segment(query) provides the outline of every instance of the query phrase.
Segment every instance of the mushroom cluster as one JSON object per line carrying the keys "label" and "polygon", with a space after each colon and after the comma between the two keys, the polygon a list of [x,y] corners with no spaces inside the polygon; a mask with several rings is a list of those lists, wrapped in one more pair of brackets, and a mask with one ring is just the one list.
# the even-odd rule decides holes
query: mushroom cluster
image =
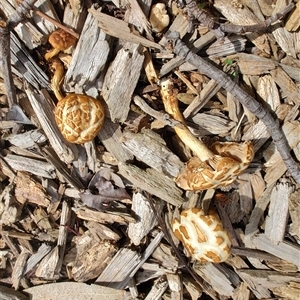
{"label": "mushroom cluster", "polygon": [[193,208],[191,209],[183,210],[180,215],[180,219],[175,218],[172,222],[172,228],[175,235],[181,242],[193,260],[196,260],[203,263],[211,262],[218,263],[225,261],[230,255],[231,242],[228,233],[223,227],[223,225],[216,212],[212,208],[206,216],[203,210],[198,208]]}
{"label": "mushroom cluster", "polygon": [[165,109],[167,113],[181,124],[175,126],[174,129],[179,138],[191,149],[196,156],[191,158],[187,163],[184,171],[175,180],[176,184],[180,187],[186,190],[203,190],[211,188],[217,188],[220,186],[227,186],[236,180],[237,176],[247,168],[254,156],[254,150],[251,141],[240,143],[233,142],[215,143],[209,148],[200,140],[193,135],[188,128],[178,106],[178,100],[174,92],[174,87],[172,81],[168,79],[161,83],[161,94]]}
{"label": "mushroom cluster", "polygon": [[60,51],[70,47],[76,40],[69,33],[65,32],[60,29],[51,34],[49,38],[54,49],[46,54],[45,57],[47,60],[51,59],[50,64],[52,71],[54,74],[51,80],[51,86],[58,101],[54,114],[55,114],[55,119],[59,129],[66,140],[72,143],[81,144],[88,142],[94,139],[102,127],[105,119],[105,109],[99,100],[87,95],[71,93],[64,97],[61,92],[60,87],[64,74],[64,67],[59,59],[53,56],[57,55]]}

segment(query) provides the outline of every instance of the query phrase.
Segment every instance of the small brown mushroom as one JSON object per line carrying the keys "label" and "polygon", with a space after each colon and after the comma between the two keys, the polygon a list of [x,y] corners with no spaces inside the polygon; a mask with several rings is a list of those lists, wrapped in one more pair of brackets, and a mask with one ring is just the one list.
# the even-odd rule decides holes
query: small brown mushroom
{"label": "small brown mushroom", "polygon": [[150,21],[152,28],[152,30],[159,33],[163,31],[169,24],[170,19],[168,14],[167,13],[166,7],[164,3],[157,3],[152,6],[150,13],[149,21]]}
{"label": "small brown mushroom", "polygon": [[182,211],[179,219],[175,218],[172,222],[172,228],[175,235],[181,242],[193,260],[199,261],[203,263],[209,262],[218,263],[225,261],[230,255],[231,242],[229,236],[217,214],[212,208],[206,216],[203,210],[198,208],[193,208]]}
{"label": "small brown mushroom", "polygon": [[215,188],[228,185],[235,181],[238,175],[248,167],[254,156],[254,150],[251,142],[237,143],[233,142],[219,143],[215,143],[209,148],[192,134],[186,125],[183,117],[178,107],[178,100],[173,90],[174,88],[171,80],[164,80],[161,85],[161,94],[165,109],[175,120],[181,122],[180,126],[175,126],[174,129],[179,138],[192,150],[197,157],[193,157],[187,162],[185,170],[175,180],[176,184],[180,187],[186,190],[202,190],[211,188]]}
{"label": "small brown mushroom", "polygon": [[45,54],[45,59],[49,61],[52,57],[56,56],[60,51],[64,51],[71,47],[71,46],[75,44],[76,40],[74,36],[67,32],[62,29],[59,29],[50,34],[50,35],[48,39],[49,42],[53,48],[52,50]]}
{"label": "small brown mushroom", "polygon": [[72,143],[81,144],[93,140],[96,136],[102,127],[105,119],[105,109],[99,100],[89,96],[80,94],[69,94],[64,97],[60,90],[60,86],[64,73],[64,69],[62,64],[58,58],[54,58],[51,62],[52,70],[54,75],[51,81],[52,88],[58,100],[58,102],[55,111],[55,119],[59,129],[66,140]]}

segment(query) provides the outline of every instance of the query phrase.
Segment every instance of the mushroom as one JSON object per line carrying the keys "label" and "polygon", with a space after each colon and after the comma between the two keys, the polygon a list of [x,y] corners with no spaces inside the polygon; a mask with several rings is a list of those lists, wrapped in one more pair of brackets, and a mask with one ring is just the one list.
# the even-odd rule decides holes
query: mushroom
{"label": "mushroom", "polygon": [[222,142],[215,143],[209,148],[192,134],[186,125],[178,106],[178,101],[174,91],[174,87],[172,81],[168,79],[161,83],[161,94],[165,109],[167,113],[181,124],[175,126],[174,129],[179,138],[193,151],[196,157],[193,157],[188,161],[184,170],[175,180],[176,184],[183,189],[188,190],[202,190],[211,188],[215,188],[228,185],[235,181],[238,175],[248,167],[254,156],[254,150],[251,142],[249,141],[242,143],[230,142],[220,143]]}
{"label": "mushroom", "polygon": [[198,208],[194,208],[190,209],[187,209],[181,212],[180,219],[174,218],[172,222],[172,228],[175,236],[180,240],[192,259],[204,263],[208,262],[219,263],[224,261],[228,258],[230,254],[231,242],[228,234],[215,210],[210,209],[207,215],[205,215],[203,210]]}
{"label": "mushroom", "polygon": [[51,33],[48,39],[49,42],[53,48],[52,50],[45,54],[45,59],[49,61],[52,57],[56,56],[60,51],[64,51],[69,48],[76,42],[76,38],[74,36],[67,32],[62,29],[59,29]]}
{"label": "mushroom", "polygon": [[163,3],[157,3],[152,6],[150,13],[149,21],[150,21],[152,28],[152,30],[159,33],[163,31],[169,24],[170,19],[168,13],[167,15],[166,5]]}
{"label": "mushroom", "polygon": [[60,85],[65,72],[62,64],[58,57],[51,60],[51,67],[54,75],[51,81],[51,85],[58,102],[55,111],[55,119],[59,129],[65,139],[72,143],[81,144],[93,140],[96,136],[102,127],[105,119],[105,109],[101,102],[90,96],[79,94],[69,94],[64,97],[60,90]]}

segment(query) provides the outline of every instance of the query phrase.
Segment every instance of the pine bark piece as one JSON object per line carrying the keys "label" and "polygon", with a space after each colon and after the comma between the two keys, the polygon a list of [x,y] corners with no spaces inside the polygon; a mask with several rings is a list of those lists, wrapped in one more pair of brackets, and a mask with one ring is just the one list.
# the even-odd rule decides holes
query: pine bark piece
{"label": "pine bark piece", "polygon": [[102,91],[102,95],[108,106],[110,112],[111,120],[114,122],[124,122],[128,116],[131,99],[138,80],[145,56],[142,53],[142,47],[139,45],[134,45],[129,49],[127,50],[123,48],[118,52],[116,57],[108,69],[104,79]]}
{"label": "pine bark piece", "polygon": [[117,161],[122,162],[130,161],[134,159],[134,155],[123,146],[121,142],[122,136],[121,128],[120,128],[119,124],[115,124],[108,118],[107,117],[102,128],[98,134],[98,136],[108,152],[109,152],[114,156]]}
{"label": "pine bark piece", "polygon": [[104,32],[109,35],[130,42],[134,44],[140,44],[146,47],[154,48],[157,49],[161,49],[162,47],[158,44],[147,39],[143,37],[133,34],[130,29],[128,23],[100,12],[98,12],[90,8],[89,12],[93,14],[97,19],[99,21],[99,25]]}
{"label": "pine bark piece", "polygon": [[[34,22],[39,29],[44,35],[48,35],[56,29],[55,25],[51,22],[47,20],[35,12],[32,15],[32,20],[33,18]],[[38,9],[38,11],[43,13],[44,14],[45,14],[53,19],[58,19],[53,7],[53,6],[50,0],[37,0],[34,6],[34,9]]]}
{"label": "pine bark piece", "polygon": [[171,291],[171,295],[172,299],[177,300],[183,300],[183,293],[182,278],[177,274],[169,274],[171,273],[167,274],[166,275],[168,282],[169,287]]}
{"label": "pine bark piece", "polygon": [[155,280],[150,291],[144,299],[147,300],[152,300],[161,299],[168,286],[168,283],[165,276],[162,276]]}
{"label": "pine bark piece", "polygon": [[[101,76],[101,72],[104,70],[110,51],[110,44],[112,40],[110,36],[106,35],[98,26],[98,22],[90,13],[86,20],[75,50],[73,53],[71,62],[65,76],[65,87],[68,92],[73,92],[81,94],[84,93],[97,98],[99,93],[97,86],[97,82]],[[88,53],[88,55],[81,55],[84,53]]]}
{"label": "pine bark piece", "polygon": [[7,140],[13,145],[17,147],[25,149],[30,148],[32,148],[38,144],[39,145],[46,143],[47,138],[40,130],[36,129],[35,130],[31,130],[21,133],[15,134],[11,134],[5,137],[3,137],[3,140]]}
{"label": "pine bark piece", "polygon": [[[215,40],[215,36],[213,32],[209,30],[209,32],[202,36],[193,43],[193,48],[190,50],[196,53],[199,51],[205,46],[211,42]],[[177,56],[176,57],[163,64],[160,70],[159,78],[160,77],[162,77],[177,67],[178,67],[184,63],[183,59]]]}
{"label": "pine bark piece", "polygon": [[56,178],[55,168],[50,164],[44,161],[42,161],[25,157],[12,154],[8,154],[5,158],[5,159],[10,166],[15,170],[28,172],[39,176],[52,179]]}
{"label": "pine bark piece", "polygon": [[242,282],[235,290],[232,297],[233,300],[249,300],[250,298],[250,291],[246,283]]}
{"label": "pine bark piece", "polygon": [[123,248],[118,251],[108,265],[97,279],[96,282],[103,285],[114,288],[121,289],[125,288],[128,282],[129,276],[135,267],[138,263],[140,259],[140,255],[135,251],[128,248]]}
{"label": "pine bark piece", "polygon": [[60,132],[56,123],[53,111],[54,110],[54,106],[52,101],[45,89],[39,92],[35,91],[30,87],[28,86],[25,90],[32,106],[40,124],[43,130],[48,138],[51,145],[57,154],[60,159],[66,163],[69,163],[76,159],[77,155],[77,149],[75,145],[68,142],[63,138]]}
{"label": "pine bark piece", "polygon": [[270,75],[274,78],[275,81],[282,90],[282,97],[287,99],[291,102],[298,104],[300,103],[300,93],[299,89],[292,79],[291,78],[282,68],[283,67],[277,67],[270,71]]}
{"label": "pine bark piece", "polygon": [[57,246],[56,246],[45,256],[39,264],[35,272],[35,275],[40,278],[48,280],[52,280],[60,278],[59,277],[59,275],[55,272],[56,268],[59,258],[59,250]]}
{"label": "pine bark piece", "polygon": [[238,275],[243,279],[254,294],[258,299],[270,298],[272,296],[269,289],[273,289],[279,287],[287,286],[289,283],[294,281],[299,282],[299,275],[284,274],[280,272],[268,270],[243,269],[241,270],[237,270]]}
{"label": "pine bark piece", "polygon": [[114,212],[102,212],[93,210],[86,208],[79,208],[81,209],[76,209],[74,210],[77,215],[78,218],[89,221],[93,221],[103,223],[110,223],[108,224],[117,223],[125,225],[126,225],[131,222],[135,222],[135,220],[131,215],[123,213],[117,211],[113,213]]}
{"label": "pine bark piece", "polygon": [[299,219],[300,213],[300,204],[298,199],[300,198],[300,190],[298,189],[290,195],[289,204],[289,212],[292,222],[291,226],[289,231],[291,235],[296,235],[299,239],[300,237],[300,217]]}
{"label": "pine bark piece", "polygon": [[38,182],[33,179],[27,174],[23,172],[18,172],[17,174],[16,181],[15,194],[17,201],[18,201],[23,204],[27,203],[31,203],[35,204],[39,206],[48,207],[50,203],[51,199],[50,198],[46,192],[45,188]]}
{"label": "pine bark piece", "polygon": [[247,75],[263,75],[272,70],[278,67],[280,67],[293,79],[300,82],[299,68],[290,66],[282,63],[279,63],[271,59],[266,58],[251,54],[243,53],[239,53],[228,57],[237,60],[241,73]]}
{"label": "pine bark piece", "polygon": [[[214,7],[220,11],[226,18],[230,23],[237,25],[250,25],[259,24],[260,20],[254,15],[250,9],[245,6],[240,7],[236,7],[230,2],[226,0],[216,0],[214,3]],[[270,55],[270,48],[267,35],[259,33],[250,33],[245,35],[260,49],[260,50]]]}
{"label": "pine bark piece", "polygon": [[214,79],[211,79],[204,87],[201,91],[198,97],[196,97],[194,101],[187,107],[183,113],[184,118],[193,117],[220,89],[221,87],[216,82]]}
{"label": "pine bark piece", "polygon": [[233,285],[232,284],[228,278],[213,264],[201,264],[197,263],[195,270],[205,281],[210,283],[215,291],[222,295],[227,296],[232,296],[234,291]]}
{"label": "pine bark piece", "polygon": [[292,244],[284,241],[280,242],[276,245],[264,234],[259,234],[253,237],[252,238],[252,243],[254,247],[272,254],[280,258],[290,262],[297,266],[299,272],[300,268],[300,263],[299,259],[300,253],[300,247],[296,244]]}
{"label": "pine bark piece", "polygon": [[296,31],[300,26],[300,2],[297,2],[296,4],[296,8],[290,15],[287,20],[286,25],[285,23],[285,28],[289,31]]}
{"label": "pine bark piece", "polygon": [[89,231],[86,231],[85,233],[76,239],[76,258],[72,266],[72,273],[74,280],[80,282],[84,282],[98,277],[109,263],[114,256],[117,251],[117,247],[111,243],[107,241],[102,241]]}
{"label": "pine bark piece", "polygon": [[[282,160],[282,159],[277,149],[274,153],[265,164],[266,168],[266,174],[264,178],[268,185],[277,181],[286,171],[286,167]],[[294,151],[294,153],[298,160],[300,160],[300,154],[297,148],[300,142],[300,138],[299,134],[300,128],[300,122],[295,121],[293,122],[288,122],[284,123],[282,127],[283,131],[290,146]]]}
{"label": "pine bark piece", "polygon": [[173,180],[165,176],[156,170],[152,169],[143,170],[131,164],[119,163],[119,173],[131,182],[134,186],[146,191],[162,199],[163,200],[176,206],[180,206],[184,200],[183,200],[182,196],[182,192],[175,184]]}
{"label": "pine bark piece", "polygon": [[235,123],[231,121],[227,116],[222,113],[211,113],[207,112],[209,113],[199,113],[195,115],[191,118],[196,125],[200,126],[201,130],[203,129],[205,130],[207,135],[215,134],[216,135],[225,136],[234,128],[235,124]]}
{"label": "pine bark piece", "polygon": [[14,34],[15,33],[11,32],[11,58],[14,68],[14,72],[17,73],[16,70],[19,72],[21,78],[24,78],[37,89],[41,88],[40,87],[49,89],[50,88],[48,76],[45,73],[39,66],[32,57],[30,53],[27,49]]}
{"label": "pine bark piece", "polygon": [[285,183],[283,182],[276,185],[272,191],[270,199],[270,205],[269,209],[268,214],[265,221],[265,234],[273,243],[278,244],[279,242],[283,242],[284,237],[286,232],[286,228],[288,219],[288,208],[289,198],[291,193],[293,189],[287,182]]}
{"label": "pine bark piece", "polygon": [[[132,201],[132,205],[131,209],[137,217],[138,219],[136,223],[130,223],[128,230],[128,236],[131,240],[134,245],[138,246],[143,238],[148,234],[150,230],[154,227],[157,222],[156,217],[148,202],[146,197],[145,197],[140,193],[138,192],[133,194]],[[159,202],[157,206],[158,211],[161,211]]]}
{"label": "pine bark piece", "polygon": [[298,300],[299,298],[300,284],[298,280],[296,283],[296,279],[291,279],[293,280],[289,283],[287,285],[273,288],[270,288],[275,295],[282,298],[294,300]]}
{"label": "pine bark piece", "polygon": [[22,279],[25,266],[27,260],[30,254],[27,250],[23,249],[19,256],[18,256],[16,261],[13,267],[13,271],[11,277],[12,282],[12,286],[17,290],[19,289],[20,283]]}
{"label": "pine bark piece", "polygon": [[157,247],[164,235],[161,231],[155,237],[150,243],[142,255],[128,248],[124,248],[118,251],[110,263],[101,274],[97,279],[96,282],[106,286],[120,289],[125,288],[136,273],[149,257]]}
{"label": "pine bark piece", "polygon": [[38,248],[37,252],[30,256],[26,263],[24,270],[24,274],[26,274],[34,269],[34,268],[51,250],[51,246],[50,246],[45,243],[44,243]]}
{"label": "pine bark piece", "polygon": [[[27,47],[31,50],[39,46],[40,46],[44,39],[44,35],[29,21],[27,20],[23,20],[19,25],[14,28],[20,39],[24,42]],[[0,7],[3,11],[6,16],[10,17],[17,13],[15,7],[19,6],[15,3],[14,2],[15,8],[11,3],[11,2],[7,0],[3,0],[5,1],[1,1]],[[36,1],[32,1],[30,2],[34,2]]]}
{"label": "pine bark piece", "polygon": [[122,141],[125,147],[135,155],[135,157],[142,161],[146,164],[154,169],[159,172],[172,177],[176,177],[180,173],[184,166],[180,159],[168,149],[164,140],[157,134],[152,131],[144,128],[141,132],[136,134],[129,131],[123,134]]}

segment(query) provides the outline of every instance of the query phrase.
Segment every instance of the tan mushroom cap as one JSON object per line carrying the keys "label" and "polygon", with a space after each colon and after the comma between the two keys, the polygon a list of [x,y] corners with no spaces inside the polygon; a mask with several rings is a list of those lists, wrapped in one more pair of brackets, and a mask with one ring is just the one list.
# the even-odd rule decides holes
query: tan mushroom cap
{"label": "tan mushroom cap", "polygon": [[72,143],[81,144],[88,142],[94,139],[102,127],[105,119],[105,110],[103,106],[100,101],[86,95],[76,94],[70,94],[57,103],[55,111],[55,119],[60,131],[66,140]]}
{"label": "tan mushroom cap", "polygon": [[196,260],[205,263],[209,262],[218,263],[225,261],[230,256],[231,242],[228,234],[215,210],[211,209],[206,216],[203,210],[198,208],[193,208],[182,211],[179,219],[175,218],[172,222],[172,228],[175,235],[181,242],[193,260]]}
{"label": "tan mushroom cap", "polygon": [[221,142],[214,143],[209,149],[215,154],[214,158],[202,162],[199,157],[193,157],[188,161],[184,170],[175,180],[176,184],[183,189],[188,190],[203,190],[211,188],[216,188],[229,185],[235,181],[238,175],[242,173],[248,167],[254,156],[254,150],[251,142],[248,141],[244,143],[226,142],[221,143]]}
{"label": "tan mushroom cap", "polygon": [[169,25],[170,19],[166,9],[166,5],[163,3],[155,3],[151,8],[149,19],[150,22],[152,27],[152,30],[156,32],[161,32]]}
{"label": "tan mushroom cap", "polygon": [[76,43],[76,39],[74,36],[67,32],[62,29],[58,29],[53,32],[50,35],[48,39],[49,42],[53,48],[52,50],[47,53],[46,54],[44,59],[49,60],[56,55],[61,51],[63,51],[69,48]]}

